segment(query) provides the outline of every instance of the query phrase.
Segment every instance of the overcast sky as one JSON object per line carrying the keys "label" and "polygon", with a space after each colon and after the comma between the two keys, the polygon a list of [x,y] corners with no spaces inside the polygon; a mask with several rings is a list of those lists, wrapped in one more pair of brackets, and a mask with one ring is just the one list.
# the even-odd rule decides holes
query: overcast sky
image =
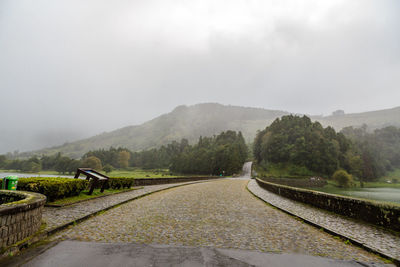
{"label": "overcast sky", "polygon": [[388,108],[400,106],[400,1],[396,0],[323,0],[226,0],[148,0],[144,1],[120,0],[0,0],[0,88],[1,92],[0,119],[0,153],[17,149],[22,151],[83,137],[129,125],[138,124],[173,109],[176,105],[209,102],[284,110],[300,113],[329,115],[333,110],[344,109],[347,113]]}

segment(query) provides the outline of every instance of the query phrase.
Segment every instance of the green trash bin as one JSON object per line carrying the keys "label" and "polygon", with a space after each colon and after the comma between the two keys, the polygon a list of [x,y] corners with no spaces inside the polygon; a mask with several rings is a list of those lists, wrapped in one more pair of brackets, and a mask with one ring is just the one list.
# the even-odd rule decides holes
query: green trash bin
{"label": "green trash bin", "polygon": [[2,185],[2,189],[11,190],[15,190],[17,189],[18,177],[16,176],[8,176],[4,178],[3,177]]}

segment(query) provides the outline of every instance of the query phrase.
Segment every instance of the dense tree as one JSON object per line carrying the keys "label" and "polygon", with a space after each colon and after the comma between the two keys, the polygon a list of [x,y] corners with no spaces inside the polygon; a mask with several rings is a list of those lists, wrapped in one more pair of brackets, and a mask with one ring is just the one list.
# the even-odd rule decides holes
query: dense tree
{"label": "dense tree", "polygon": [[119,167],[122,168],[127,168],[129,165],[129,160],[131,156],[130,152],[123,150],[118,153],[118,159]]}
{"label": "dense tree", "polygon": [[85,158],[82,162],[83,167],[92,168],[98,170],[102,170],[102,163],[100,159],[95,156],[90,156],[86,158]]}
{"label": "dense tree", "polygon": [[226,131],[217,136],[211,137],[200,137],[198,143],[193,146],[186,146],[185,150],[172,159],[171,170],[182,173],[197,174],[231,175],[240,171],[243,164],[247,158],[248,152],[244,139],[241,133],[237,133],[233,131]]}
{"label": "dense tree", "polygon": [[130,165],[136,167],[141,167],[145,169],[170,168],[169,167],[171,164],[173,158],[174,158],[183,152],[189,145],[187,139],[182,139],[180,142],[174,141],[166,146],[163,146],[157,149],[153,149],[137,152],[132,153],[131,162],[130,160]]}
{"label": "dense tree", "polygon": [[289,115],[277,119],[268,127],[264,130],[259,132],[256,137],[254,143],[253,151],[256,162],[262,166],[267,167],[269,163],[276,164],[282,164],[292,166],[292,169],[301,170],[308,170],[314,173],[329,175],[333,174],[340,166],[344,167],[346,160],[345,155],[351,156],[350,143],[342,133],[336,133],[332,127],[323,128],[319,122],[313,122],[306,116],[301,117],[297,116]]}
{"label": "dense tree", "polygon": [[333,174],[332,178],[337,182],[340,187],[348,187],[352,186],[352,176],[349,174],[344,170],[338,170]]}
{"label": "dense tree", "polygon": [[3,168],[5,168],[7,164],[7,159],[5,155],[0,155],[0,169]]}
{"label": "dense tree", "polygon": [[368,132],[368,127],[365,125],[359,128],[349,127],[344,128],[341,132],[346,136],[352,140],[353,149],[357,157],[361,159],[361,165],[358,161],[358,174],[366,180],[372,180],[377,178],[396,168],[400,168],[400,129],[392,126],[378,129],[373,132]]}
{"label": "dense tree", "polygon": [[89,157],[94,156],[101,160],[102,164],[106,165],[109,164],[115,168],[119,168],[120,166],[119,157],[119,153],[122,151],[126,151],[130,154],[131,153],[128,149],[120,147],[118,148],[110,147],[108,150],[104,149],[95,150],[87,152],[82,158],[84,160]]}
{"label": "dense tree", "polygon": [[103,169],[106,173],[110,173],[113,169],[113,167],[109,164],[108,164],[104,166]]}

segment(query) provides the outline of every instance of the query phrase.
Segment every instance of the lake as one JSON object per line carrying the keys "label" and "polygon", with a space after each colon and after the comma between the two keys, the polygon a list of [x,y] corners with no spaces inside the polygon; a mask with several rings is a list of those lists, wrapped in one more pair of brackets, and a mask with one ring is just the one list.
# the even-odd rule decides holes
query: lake
{"label": "lake", "polygon": [[73,176],[59,175],[42,174],[42,175],[35,173],[18,173],[4,172],[0,172],[0,177],[1,179],[7,176],[17,176],[20,178],[37,177],[58,177],[73,178]]}
{"label": "lake", "polygon": [[351,188],[347,189],[337,188],[312,188],[315,190],[333,194],[343,195],[351,197],[380,201],[400,203],[400,188],[388,188],[384,187],[382,188]]}

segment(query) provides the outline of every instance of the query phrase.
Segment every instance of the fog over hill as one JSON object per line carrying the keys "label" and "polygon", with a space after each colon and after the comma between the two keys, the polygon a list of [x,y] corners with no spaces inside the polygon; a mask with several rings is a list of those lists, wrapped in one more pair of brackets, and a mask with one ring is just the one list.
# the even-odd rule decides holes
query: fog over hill
{"label": "fog over hill", "polygon": [[[57,149],[78,155],[86,150],[100,146],[125,145],[135,150],[156,146],[177,138],[188,136],[191,140],[202,134],[212,134],[228,128],[242,129],[249,139],[276,116],[284,114],[266,110],[210,108],[191,106],[200,103],[216,103],[246,107],[257,107],[306,114],[322,114],[326,116],[338,108],[350,113],[399,107],[400,61],[400,0],[376,1],[372,0],[332,1],[311,0],[251,1],[236,0],[224,1],[207,0],[195,1],[158,0],[138,1],[123,0],[119,1],[95,0],[76,1],[22,0],[1,0],[0,7],[0,154],[12,151],[33,151],[70,142]],[[318,118],[339,127],[353,123],[353,116],[344,118]],[[180,109],[161,117],[181,104],[190,105],[186,112]],[[231,119],[230,115],[242,112],[248,115]],[[362,117],[355,124],[359,125],[367,117]],[[210,118],[211,114],[220,113],[216,118]],[[383,125],[380,119],[372,124]]]}
{"label": "fog over hill", "polygon": [[[69,156],[77,158],[82,156],[86,152],[90,150],[102,148],[117,147],[121,146],[136,151],[158,147],[183,138],[187,138],[192,143],[196,141],[201,136],[210,136],[218,134],[222,131],[230,130],[241,131],[247,142],[252,142],[257,130],[262,130],[277,118],[291,113],[284,111],[272,110],[257,108],[223,105],[215,103],[206,103],[190,106],[179,106],[169,113],[160,116],[140,125],[133,126],[129,126],[109,132],[100,134],[89,138],[69,143],[59,146],[22,154],[26,156],[34,154],[53,154],[59,152]],[[311,116],[313,120],[318,120],[325,126],[331,125],[338,130],[347,126],[360,126],[365,123],[372,129],[384,127],[390,125],[400,127],[400,107],[391,109],[351,114],[334,115],[325,117],[319,116]]]}

